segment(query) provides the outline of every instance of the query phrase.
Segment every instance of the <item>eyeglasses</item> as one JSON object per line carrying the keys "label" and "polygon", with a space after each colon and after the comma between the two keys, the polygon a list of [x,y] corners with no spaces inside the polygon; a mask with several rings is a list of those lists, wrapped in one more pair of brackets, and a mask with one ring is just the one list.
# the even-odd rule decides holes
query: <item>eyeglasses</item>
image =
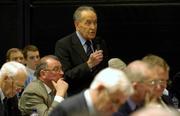
{"label": "eyeglasses", "polygon": [[44,69],[44,71],[47,71],[54,72],[58,73],[62,71],[60,68],[56,68],[52,69]]}
{"label": "eyeglasses", "polygon": [[147,82],[148,84],[153,86],[156,85],[163,85],[167,84],[167,80],[152,80]]}

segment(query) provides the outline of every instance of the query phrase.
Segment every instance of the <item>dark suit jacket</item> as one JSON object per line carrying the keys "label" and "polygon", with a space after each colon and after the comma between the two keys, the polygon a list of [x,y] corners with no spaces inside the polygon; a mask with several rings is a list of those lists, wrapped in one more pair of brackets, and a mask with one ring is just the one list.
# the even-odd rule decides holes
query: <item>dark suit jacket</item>
{"label": "dark suit jacket", "polygon": [[11,98],[8,98],[5,102],[4,100],[4,105],[5,107],[4,106],[6,114],[5,116],[21,116],[21,113],[19,109],[18,108],[18,98],[15,94],[15,96]]}
{"label": "dark suit jacket", "polygon": [[128,103],[129,102],[125,102],[125,104],[121,106],[121,108],[117,111],[119,112],[116,112],[112,115],[115,116],[129,116],[133,111],[130,107]]}
{"label": "dark suit jacket", "polygon": [[96,38],[92,41],[93,43],[94,48],[96,51],[97,45],[101,49],[103,50],[104,60],[97,66],[91,70],[89,68],[86,62],[87,62],[88,58],[82,45],[81,44],[79,39],[76,33],[74,33],[61,39],[56,42],[55,50],[55,54],[59,59],[62,64],[64,72],[65,72],[65,80],[69,83],[68,94],[71,95],[78,93],[84,89],[89,87],[90,84],[94,77],[99,71],[105,67],[107,67],[108,56],[107,51],[108,51],[106,46],[105,41]]}
{"label": "dark suit jacket", "polygon": [[0,100],[0,114],[1,116],[5,116],[4,111],[4,106],[2,102],[1,101],[1,97]]}
{"label": "dark suit jacket", "polygon": [[6,99],[5,98],[2,102],[1,99],[0,97],[0,116],[21,116],[21,113],[19,109],[18,108],[18,100],[17,96],[14,96],[14,97]]}
{"label": "dark suit jacket", "polygon": [[80,93],[74,96],[72,96],[68,98],[63,101],[51,112],[50,116],[89,116],[89,114],[87,104],[85,100],[85,98],[83,92]]}

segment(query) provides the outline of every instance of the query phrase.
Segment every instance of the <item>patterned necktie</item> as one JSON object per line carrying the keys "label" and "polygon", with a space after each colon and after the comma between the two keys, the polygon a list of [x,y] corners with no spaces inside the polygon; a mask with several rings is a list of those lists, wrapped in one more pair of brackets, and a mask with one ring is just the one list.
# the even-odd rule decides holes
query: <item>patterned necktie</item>
{"label": "patterned necktie", "polygon": [[87,49],[86,53],[88,57],[89,57],[91,53],[93,53],[91,46],[91,43],[88,39],[85,43],[87,47]]}

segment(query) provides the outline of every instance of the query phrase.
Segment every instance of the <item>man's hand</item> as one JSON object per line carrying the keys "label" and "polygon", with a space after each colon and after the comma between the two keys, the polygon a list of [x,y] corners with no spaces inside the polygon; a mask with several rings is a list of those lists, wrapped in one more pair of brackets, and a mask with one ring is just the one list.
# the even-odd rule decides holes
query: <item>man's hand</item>
{"label": "man's hand", "polygon": [[93,54],[92,52],[87,62],[88,66],[90,67],[88,68],[92,68],[99,64],[103,59],[103,51],[101,50],[96,50]]}
{"label": "man's hand", "polygon": [[68,87],[68,83],[66,82],[61,78],[57,81],[58,82],[52,81],[53,85],[56,90],[56,95],[59,96],[64,97],[66,95]]}

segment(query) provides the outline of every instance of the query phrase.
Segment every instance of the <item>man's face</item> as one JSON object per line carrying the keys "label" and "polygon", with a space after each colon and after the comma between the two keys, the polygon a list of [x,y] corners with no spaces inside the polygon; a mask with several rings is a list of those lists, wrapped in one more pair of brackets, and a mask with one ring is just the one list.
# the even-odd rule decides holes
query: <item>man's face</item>
{"label": "man's face", "polygon": [[152,93],[154,97],[159,98],[161,96],[162,96],[164,90],[167,86],[167,82],[169,78],[169,71],[168,70],[164,70],[162,67],[156,66],[154,69],[155,73],[156,73],[153,77],[151,81],[151,85],[153,85],[152,89]]}
{"label": "man's face", "polygon": [[22,53],[18,51],[19,52],[12,52],[10,55],[9,60],[12,61],[16,61],[22,64],[24,64],[24,57]]}
{"label": "man's face", "polygon": [[97,17],[95,13],[91,11],[82,11],[81,14],[81,18],[79,20],[75,21],[76,30],[81,34],[81,36],[87,40],[91,40],[95,38],[97,30]]}
{"label": "man's face", "polygon": [[46,62],[48,62],[48,68],[43,70],[44,72],[44,76],[43,80],[47,82],[45,83],[51,83],[51,81],[53,81],[57,82],[60,78],[65,78],[63,77],[64,73],[65,72],[63,72],[61,63],[59,61],[52,59],[50,59]]}
{"label": "man's face", "polygon": [[136,104],[141,106],[142,104],[146,103],[147,100],[146,100],[149,95],[151,92],[150,86],[146,83],[146,80],[142,82],[133,82],[132,84],[135,91],[133,95],[132,94],[131,98]]}
{"label": "man's face", "polygon": [[98,101],[96,105],[97,111],[103,113],[104,113],[103,116],[108,115],[112,115],[113,112],[117,112],[119,108],[122,104],[124,104],[128,97],[129,96],[124,95],[123,92],[122,92],[119,90],[113,91],[115,92],[110,92],[106,89],[105,89],[101,91],[97,97],[97,101]]}
{"label": "man's face", "polygon": [[27,53],[27,57],[25,61],[27,67],[31,68],[31,69],[35,70],[36,67],[40,60],[40,58],[39,51],[28,51]]}
{"label": "man's face", "polygon": [[27,75],[22,72],[20,72],[14,77],[5,77],[3,82],[2,84],[2,88],[1,88],[5,96],[5,97],[9,98],[14,97],[17,93],[21,92],[21,91],[24,87],[24,83],[26,79]]}
{"label": "man's face", "polygon": [[135,91],[136,97],[136,102],[140,104],[140,105],[145,102],[146,102],[146,97],[150,97],[148,96],[151,95],[153,93],[153,89],[151,88],[155,88],[150,84],[149,84],[156,73],[155,74],[154,70],[147,69],[146,71],[145,69],[144,78],[142,81],[138,82],[134,82],[133,85],[134,88],[136,92]]}

